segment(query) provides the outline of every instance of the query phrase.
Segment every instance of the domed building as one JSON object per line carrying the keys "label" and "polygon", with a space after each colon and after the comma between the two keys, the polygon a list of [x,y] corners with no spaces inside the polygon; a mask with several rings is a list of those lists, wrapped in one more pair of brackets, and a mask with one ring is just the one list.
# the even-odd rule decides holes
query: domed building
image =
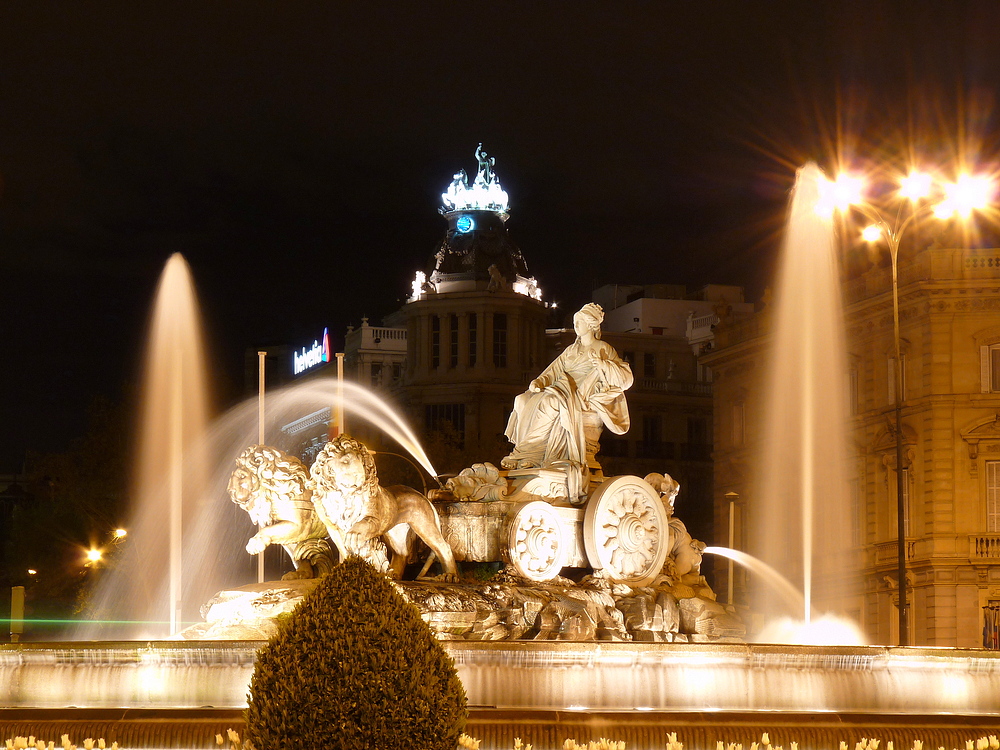
{"label": "domed building", "polygon": [[443,196],[440,211],[447,222],[446,232],[430,260],[427,270],[417,273],[408,303],[385,322],[406,330],[406,366],[395,393],[415,423],[425,432],[449,432],[464,451],[496,463],[509,449],[503,432],[513,399],[547,363],[545,337],[548,307],[534,278],[530,277],[521,252],[506,229],[508,200],[493,169],[494,159],[487,156],[480,145],[477,149],[478,171],[471,185],[464,170],[457,173]]}

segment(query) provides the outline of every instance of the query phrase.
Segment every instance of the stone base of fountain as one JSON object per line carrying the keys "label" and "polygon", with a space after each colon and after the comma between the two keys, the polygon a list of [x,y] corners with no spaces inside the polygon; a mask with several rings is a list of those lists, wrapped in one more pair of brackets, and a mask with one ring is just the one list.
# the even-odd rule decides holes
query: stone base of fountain
{"label": "stone base of fountain", "polygon": [[[662,643],[713,643],[740,642],[746,631],[741,621],[714,600],[714,595],[702,578],[686,583],[664,583],[650,588],[635,589],[591,577],[579,585],[565,578],[539,583],[498,575],[486,583],[458,584],[429,581],[404,581],[395,583],[401,594],[416,605],[437,638],[444,641],[552,640],[581,642],[596,641],[628,641]],[[201,608],[205,621],[182,631],[177,637],[190,640],[268,640],[277,630],[277,618],[292,611],[301,599],[316,587],[315,580],[294,580],[253,584],[222,591]]]}
{"label": "stone base of fountain", "polygon": [[[911,648],[770,646],[743,644],[571,642],[446,642],[468,694],[471,714],[468,732],[482,739],[484,750],[510,748],[516,735],[540,748],[557,748],[567,736],[583,741],[603,736],[627,742],[628,750],[662,749],[670,730],[689,748],[714,747],[715,740],[749,743],[768,730],[773,744],[834,748],[841,739],[851,746],[863,737],[879,737],[907,749],[919,738],[929,747],[963,747],[965,741],[1000,730],[1000,653],[975,650]],[[256,651],[262,642],[219,642],[25,644],[0,646],[0,737],[34,734],[56,740],[66,731],[79,743],[87,737],[103,737],[129,748],[214,747],[214,735],[230,727],[238,731]]]}

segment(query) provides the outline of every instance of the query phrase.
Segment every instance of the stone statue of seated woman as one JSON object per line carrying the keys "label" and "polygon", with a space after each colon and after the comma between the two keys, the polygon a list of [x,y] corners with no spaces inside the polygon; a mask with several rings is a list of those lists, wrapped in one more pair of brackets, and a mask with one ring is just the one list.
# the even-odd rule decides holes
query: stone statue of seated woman
{"label": "stone statue of seated woman", "polygon": [[528,391],[516,397],[505,434],[515,447],[501,463],[504,469],[565,469],[571,501],[587,492],[589,481],[589,465],[597,465],[594,457],[602,427],[618,434],[624,434],[631,426],[624,392],[633,384],[633,375],[629,366],[610,345],[601,340],[601,326],[604,316],[602,307],[590,302],[574,315],[575,342],[565,349],[529,386]]}

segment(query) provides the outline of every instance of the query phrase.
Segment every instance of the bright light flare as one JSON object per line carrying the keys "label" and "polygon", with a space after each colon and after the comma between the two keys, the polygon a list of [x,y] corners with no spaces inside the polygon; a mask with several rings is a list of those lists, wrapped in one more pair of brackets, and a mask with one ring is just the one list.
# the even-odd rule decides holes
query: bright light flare
{"label": "bright light flare", "polygon": [[826,180],[819,183],[819,199],[816,206],[816,212],[822,216],[831,216],[835,210],[846,211],[851,205],[863,202],[864,179],[858,176],[845,173],[840,175],[834,181]]}
{"label": "bright light flare", "polygon": [[91,563],[95,563],[101,561],[103,557],[103,553],[100,549],[92,548],[86,551],[86,559]]}
{"label": "bright light flare", "polygon": [[767,623],[755,641],[759,643],[847,646],[866,645],[864,636],[860,629],[853,621],[830,614],[824,614],[818,618],[805,622],[788,618],[778,618]]}
{"label": "bright light flare", "polygon": [[938,218],[945,218],[957,213],[961,218],[966,219],[970,217],[973,210],[980,210],[985,208],[994,200],[996,193],[996,183],[988,176],[963,174],[959,177],[955,183],[947,183],[942,186],[946,197],[933,211]]}
{"label": "bright light flare", "polygon": [[125,538],[129,532],[123,528],[116,528],[113,533],[114,538],[118,540]]}
{"label": "bright light flare", "polygon": [[901,196],[913,201],[919,201],[929,196],[933,186],[933,178],[931,174],[925,172],[911,171],[908,175],[901,180],[899,192]]}
{"label": "bright light flare", "polygon": [[32,576],[37,575],[37,571],[38,570],[29,568],[28,570],[27,568],[27,574]]}
{"label": "bright light flare", "polygon": [[878,224],[873,224],[864,228],[862,232],[862,237],[866,242],[873,243],[879,241],[882,237],[882,231]]}

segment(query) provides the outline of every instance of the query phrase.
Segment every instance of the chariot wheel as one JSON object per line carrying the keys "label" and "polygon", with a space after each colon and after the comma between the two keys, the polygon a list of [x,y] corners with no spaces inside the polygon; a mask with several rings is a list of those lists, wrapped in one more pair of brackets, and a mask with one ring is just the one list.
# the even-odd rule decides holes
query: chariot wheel
{"label": "chariot wheel", "polygon": [[590,565],[596,570],[603,570],[610,580],[634,586],[644,586],[652,582],[661,571],[668,552],[668,517],[660,497],[648,483],[636,476],[620,476],[608,480],[599,486],[590,498],[586,508],[583,528],[584,544]]}
{"label": "chariot wheel", "polygon": [[537,500],[520,505],[508,516],[503,533],[503,556],[521,577],[535,581],[547,581],[555,577],[563,567],[567,551],[567,544],[562,520],[551,505],[545,501]]}

